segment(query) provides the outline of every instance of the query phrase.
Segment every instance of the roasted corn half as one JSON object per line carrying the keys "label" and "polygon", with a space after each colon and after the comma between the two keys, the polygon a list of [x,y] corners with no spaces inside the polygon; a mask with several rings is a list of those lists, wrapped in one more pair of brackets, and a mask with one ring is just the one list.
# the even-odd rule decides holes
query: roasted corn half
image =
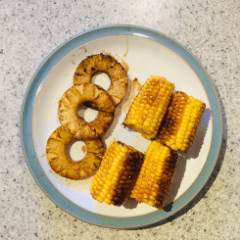
{"label": "roasted corn half", "polygon": [[174,94],[171,100],[170,105],[167,111],[166,119],[165,120],[158,136],[160,142],[170,147],[174,150],[181,150],[187,152],[190,148],[196,135],[203,113],[205,110],[206,104],[199,100],[195,99],[191,96],[189,96],[183,92],[178,91],[174,93]]}
{"label": "roasted corn half", "polygon": [[135,198],[136,201],[140,203],[143,202],[151,206],[161,209],[164,207],[165,203],[170,191],[173,178],[175,172],[178,155],[175,151],[163,145],[157,140],[154,140],[150,145],[147,150],[145,155],[143,164],[135,185],[132,191],[131,197]]}
{"label": "roasted corn half", "polygon": [[123,204],[128,196],[129,196],[133,187],[135,183],[140,170],[144,156],[144,154],[134,149],[133,147],[125,145],[120,142],[112,141],[109,146],[103,158],[102,162],[98,171],[95,176],[91,185],[90,191],[93,198],[100,202],[104,202],[108,204],[119,205]]}
{"label": "roasted corn half", "polygon": [[147,139],[155,138],[158,132],[160,125],[167,110],[174,88],[174,84],[167,81],[165,78],[157,76],[151,76],[146,82],[140,91],[135,99],[132,104],[125,120],[123,124],[124,126],[139,132],[141,133],[141,135]]}

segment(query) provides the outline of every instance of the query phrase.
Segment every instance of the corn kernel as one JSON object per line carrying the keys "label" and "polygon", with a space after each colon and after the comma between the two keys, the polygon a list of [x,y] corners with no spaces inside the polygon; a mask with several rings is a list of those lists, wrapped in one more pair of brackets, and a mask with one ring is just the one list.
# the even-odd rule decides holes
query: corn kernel
{"label": "corn kernel", "polygon": [[154,130],[155,129],[151,126],[150,125],[149,129],[152,133]]}
{"label": "corn kernel", "polygon": [[177,149],[181,149],[182,145],[181,143],[176,143],[176,145]]}
{"label": "corn kernel", "polygon": [[149,200],[147,204],[151,206],[154,206],[155,205],[155,201],[153,201]]}
{"label": "corn kernel", "polygon": [[182,143],[183,141],[182,137],[181,139],[179,138],[177,138],[176,141],[176,143]]}
{"label": "corn kernel", "polygon": [[105,200],[99,196],[95,199],[99,202],[101,203]]}
{"label": "corn kernel", "polygon": [[150,123],[148,122],[144,122],[143,127],[149,127],[150,125]]}
{"label": "corn kernel", "polygon": [[175,145],[171,145],[171,148],[176,151],[178,150],[177,146]]}
{"label": "corn kernel", "polygon": [[113,202],[107,198],[103,201],[107,204],[109,205]]}
{"label": "corn kernel", "polygon": [[132,124],[136,124],[137,120],[136,122],[136,119],[132,119],[131,122]]}

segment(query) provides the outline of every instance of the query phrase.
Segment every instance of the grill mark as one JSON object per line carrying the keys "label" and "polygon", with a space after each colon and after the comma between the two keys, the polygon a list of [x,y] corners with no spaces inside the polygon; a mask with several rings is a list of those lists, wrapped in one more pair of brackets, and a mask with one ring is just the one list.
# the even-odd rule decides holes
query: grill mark
{"label": "grill mark", "polygon": [[58,142],[62,142],[60,140],[53,138],[49,138],[49,140]]}
{"label": "grill mark", "polygon": [[81,74],[77,72],[77,73],[74,74],[77,76],[86,76],[83,74]]}

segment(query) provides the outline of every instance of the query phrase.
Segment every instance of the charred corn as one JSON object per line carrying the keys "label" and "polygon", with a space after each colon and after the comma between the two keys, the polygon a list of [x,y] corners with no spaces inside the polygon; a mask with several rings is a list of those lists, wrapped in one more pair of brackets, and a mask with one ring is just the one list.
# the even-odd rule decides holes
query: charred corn
{"label": "charred corn", "polygon": [[174,89],[174,84],[168,82],[165,78],[156,76],[151,76],[146,82],[140,91],[135,99],[132,104],[125,120],[124,121],[123,125],[128,128],[133,129],[141,133],[141,135],[147,139],[155,138],[158,132],[160,125],[167,110],[168,105],[172,94]]}
{"label": "charred corn", "polygon": [[175,172],[178,155],[175,151],[163,145],[157,140],[154,140],[150,145],[146,152],[141,170],[134,187],[132,191],[131,197],[135,198],[136,201],[140,203],[143,202],[151,206],[161,209],[164,207],[165,203],[170,191],[173,178]]}
{"label": "charred corn", "polygon": [[119,205],[123,204],[128,196],[129,196],[133,187],[135,183],[140,170],[144,156],[142,153],[134,149],[133,147],[125,145],[120,142],[112,141],[109,146],[103,158],[102,162],[98,171],[95,176],[91,185],[90,191],[93,198],[100,202],[104,202],[108,204]]}
{"label": "charred corn", "polygon": [[195,99],[191,96],[189,96],[183,92],[176,91],[173,96],[168,109],[166,117],[166,121],[165,121],[158,137],[160,142],[170,147],[174,150],[181,150],[187,152],[190,148],[196,135],[203,113],[205,110],[206,104],[199,100]]}

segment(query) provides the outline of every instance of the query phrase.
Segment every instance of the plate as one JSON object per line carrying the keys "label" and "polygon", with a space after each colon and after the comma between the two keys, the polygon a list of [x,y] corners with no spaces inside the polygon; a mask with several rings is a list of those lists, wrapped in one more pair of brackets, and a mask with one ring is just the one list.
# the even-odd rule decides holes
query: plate
{"label": "plate", "polygon": [[[221,143],[222,127],[220,107],[216,92],[211,79],[197,59],[186,49],[180,44],[171,38],[157,31],[139,26],[123,25],[113,25],[93,29],[76,35],[62,44],[49,55],[37,69],[30,82],[24,98],[20,119],[22,147],[28,166],[36,181],[49,198],[59,206],[73,216],[89,223],[116,228],[134,228],[146,226],[169,217],[181,209],[192,200],[202,188],[210,176],[216,163]],[[66,90],[72,86],[74,72],[79,63],[88,56],[96,53],[103,53],[111,55],[121,62],[127,71],[130,83],[127,95],[121,104],[117,107],[114,122],[102,138],[107,146],[114,139],[119,140],[134,147],[138,150],[145,152],[151,141],[142,138],[140,134],[123,128],[122,124],[130,104],[130,101],[151,74],[165,77],[175,84],[175,90],[183,91],[206,103],[206,108],[196,138],[190,151],[186,154],[181,154],[178,164],[171,191],[164,210],[157,210],[145,204],[138,204],[130,199],[121,207],[110,206],[104,203],[99,203],[91,198],[89,188],[93,177],[83,180],[73,181],[59,176],[52,171],[47,161],[45,150],[47,140],[52,132],[60,125],[57,113],[59,99]],[[99,84],[101,77],[104,83],[109,84],[105,76],[101,75],[94,78],[94,83]],[[82,109],[82,114],[87,118],[94,117],[94,112]]]}

